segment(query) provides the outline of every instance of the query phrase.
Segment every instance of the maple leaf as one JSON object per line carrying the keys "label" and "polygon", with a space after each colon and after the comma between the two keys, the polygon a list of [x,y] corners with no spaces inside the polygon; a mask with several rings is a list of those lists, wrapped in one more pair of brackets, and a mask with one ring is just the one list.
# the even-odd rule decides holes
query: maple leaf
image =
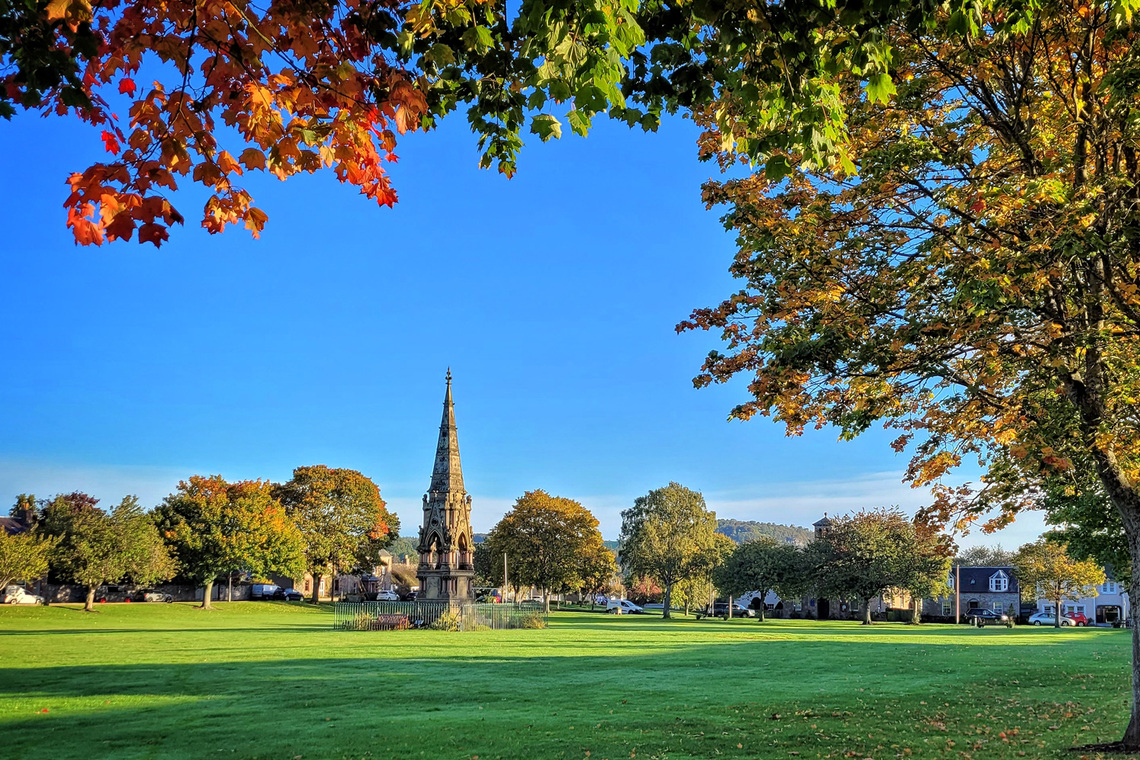
{"label": "maple leaf", "polygon": [[117,138],[112,132],[104,131],[100,134],[106,151],[113,154],[117,154],[120,152],[121,148]]}
{"label": "maple leaf", "polygon": [[132,96],[136,93],[136,85],[132,78],[124,77],[120,81],[118,90],[120,94],[124,94]]}
{"label": "maple leaf", "polygon": [[158,224],[152,222],[148,222],[139,229],[139,243],[148,242],[153,243],[157,248],[170,237],[166,228]]}

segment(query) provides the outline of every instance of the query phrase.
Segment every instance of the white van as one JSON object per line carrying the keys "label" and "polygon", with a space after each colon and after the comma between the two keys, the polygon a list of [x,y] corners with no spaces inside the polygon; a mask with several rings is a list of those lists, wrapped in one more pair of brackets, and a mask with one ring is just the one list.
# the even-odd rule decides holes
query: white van
{"label": "white van", "polygon": [[622,614],[640,614],[644,613],[644,609],[628,600],[620,599],[610,599],[607,604],[607,613]]}

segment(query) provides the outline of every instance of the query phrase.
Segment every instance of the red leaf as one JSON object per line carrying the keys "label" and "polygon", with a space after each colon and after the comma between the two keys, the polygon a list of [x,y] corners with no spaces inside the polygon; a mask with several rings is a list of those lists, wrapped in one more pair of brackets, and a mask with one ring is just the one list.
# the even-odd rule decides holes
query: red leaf
{"label": "red leaf", "polygon": [[101,135],[105,148],[109,153],[118,154],[121,149],[118,141],[115,135],[107,131],[103,131]]}
{"label": "red leaf", "polygon": [[136,90],[136,85],[131,78],[124,77],[120,82],[119,87],[119,93],[133,96]]}
{"label": "red leaf", "polygon": [[139,230],[139,244],[148,242],[153,243],[156,247],[160,247],[163,242],[168,239],[168,234],[167,229],[156,223],[145,223]]}

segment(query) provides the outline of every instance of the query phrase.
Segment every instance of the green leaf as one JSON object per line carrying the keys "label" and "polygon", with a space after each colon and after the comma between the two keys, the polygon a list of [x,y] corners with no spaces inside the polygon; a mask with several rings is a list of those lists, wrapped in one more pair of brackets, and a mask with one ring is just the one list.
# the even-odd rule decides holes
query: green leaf
{"label": "green leaf", "polygon": [[892,80],[889,74],[883,73],[870,75],[866,88],[865,87],[869,100],[873,103],[888,103],[891,97],[897,93],[897,89]]}
{"label": "green leaf", "polygon": [[591,116],[578,109],[573,109],[567,113],[568,120],[573,131],[577,134],[584,137],[586,136],[591,125]]}
{"label": "green leaf", "polygon": [[552,138],[561,138],[561,124],[554,116],[543,114],[533,117],[531,127],[531,132],[538,135],[542,141],[545,142]]}

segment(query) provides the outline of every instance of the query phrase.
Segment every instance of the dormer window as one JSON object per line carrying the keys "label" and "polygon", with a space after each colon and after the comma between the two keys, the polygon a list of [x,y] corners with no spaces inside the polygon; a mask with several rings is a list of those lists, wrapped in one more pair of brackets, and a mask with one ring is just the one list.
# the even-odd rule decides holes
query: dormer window
{"label": "dormer window", "polygon": [[991,592],[1004,592],[1008,590],[1009,584],[1009,578],[1004,572],[1000,570],[989,578],[989,588]]}

